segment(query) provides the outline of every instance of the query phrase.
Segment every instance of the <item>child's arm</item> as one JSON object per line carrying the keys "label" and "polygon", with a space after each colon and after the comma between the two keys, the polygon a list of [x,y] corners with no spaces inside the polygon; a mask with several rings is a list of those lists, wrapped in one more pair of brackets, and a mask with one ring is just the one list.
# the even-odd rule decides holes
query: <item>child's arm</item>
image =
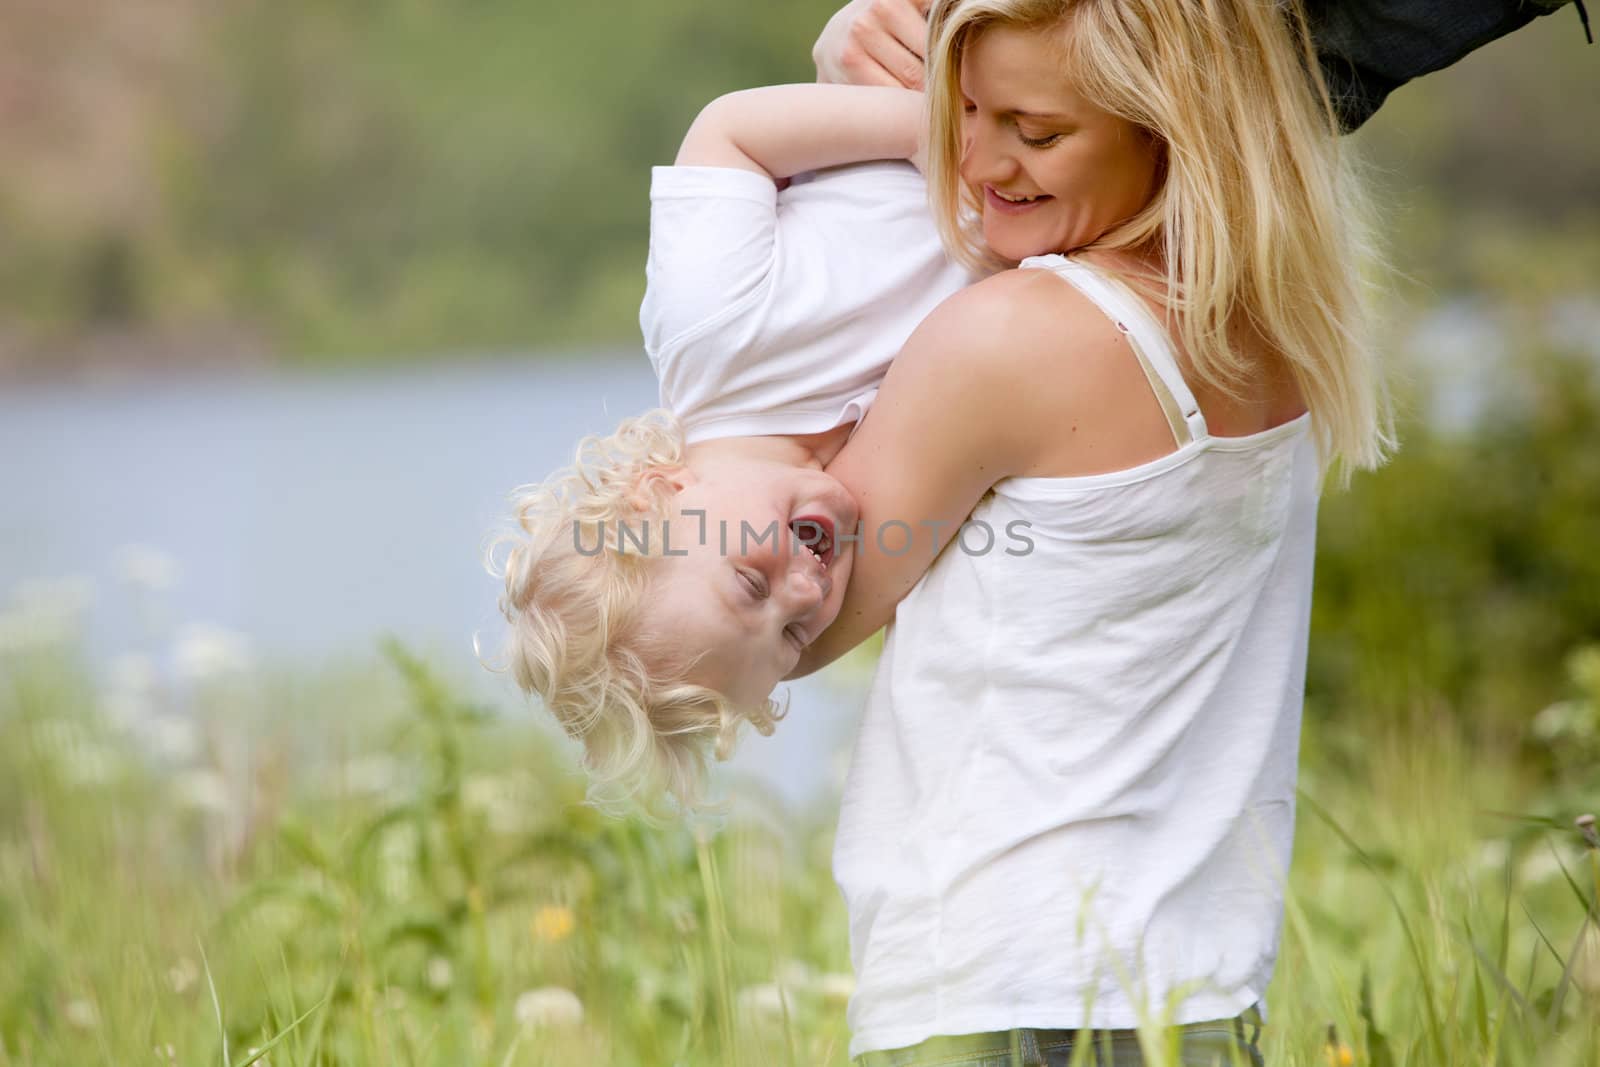
{"label": "child's arm", "polygon": [[763,87],[736,92],[716,99],[701,112],[684,139],[675,162],[679,166],[707,166],[745,169],[780,179],[821,168],[878,159],[910,159],[917,151],[923,119],[922,93],[900,88],[806,84]]}

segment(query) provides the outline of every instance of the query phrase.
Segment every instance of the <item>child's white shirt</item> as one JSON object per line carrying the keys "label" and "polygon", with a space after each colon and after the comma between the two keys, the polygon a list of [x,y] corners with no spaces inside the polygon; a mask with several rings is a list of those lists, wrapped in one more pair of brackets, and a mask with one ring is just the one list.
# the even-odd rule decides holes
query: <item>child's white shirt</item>
{"label": "child's white shirt", "polygon": [[715,167],[654,167],[647,287],[640,315],[645,347],[660,381],[661,404],[681,417],[688,442],[735,436],[818,433],[863,417],[894,355],[930,310],[974,278],[946,257],[928,208],[924,178],[907,162],[875,162],[825,170],[780,190],[769,177],[750,171]]}

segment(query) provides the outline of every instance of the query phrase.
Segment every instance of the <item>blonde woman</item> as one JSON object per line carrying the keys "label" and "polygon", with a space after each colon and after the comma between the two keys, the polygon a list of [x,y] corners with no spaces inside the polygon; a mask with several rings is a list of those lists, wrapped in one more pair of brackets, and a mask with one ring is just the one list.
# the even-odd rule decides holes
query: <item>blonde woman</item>
{"label": "blonde woman", "polygon": [[[1388,447],[1387,417],[1360,296],[1361,206],[1346,175],[1334,115],[1296,7],[1267,0],[941,0],[931,10],[928,61],[930,198],[951,252],[999,272],[950,298],[917,329],[890,368],[870,414],[827,469],[854,492],[865,532],[837,621],[805,651],[800,675],[890,623],[844,792],[834,862],[848,908],[857,987],[850,1006],[852,1053],[863,1065],[1141,1063],[1170,1037],[1186,1063],[1261,1062],[1255,1036],[1277,949],[1291,840],[1317,501],[1328,466],[1373,467]],[[1026,526],[1029,551],[1006,551],[985,533]],[[874,532],[905,527],[891,544]]]}

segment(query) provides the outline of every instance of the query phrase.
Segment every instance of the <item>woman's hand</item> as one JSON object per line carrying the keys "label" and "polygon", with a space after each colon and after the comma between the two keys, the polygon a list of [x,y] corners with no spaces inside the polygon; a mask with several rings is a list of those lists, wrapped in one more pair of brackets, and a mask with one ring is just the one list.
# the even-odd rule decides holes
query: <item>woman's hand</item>
{"label": "woman's hand", "polygon": [[820,82],[864,85],[898,86],[919,90],[923,89],[927,31],[927,14],[932,0],[851,0],[830,19],[812,50]]}

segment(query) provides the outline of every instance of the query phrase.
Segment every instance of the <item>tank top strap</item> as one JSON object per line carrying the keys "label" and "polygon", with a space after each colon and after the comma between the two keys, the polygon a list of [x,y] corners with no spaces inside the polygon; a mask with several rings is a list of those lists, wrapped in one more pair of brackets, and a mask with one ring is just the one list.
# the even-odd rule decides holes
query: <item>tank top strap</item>
{"label": "tank top strap", "polygon": [[1141,299],[1122,283],[1084,262],[1058,254],[1031,257],[1021,262],[1020,267],[1051,270],[1087,296],[1125,334],[1169,422],[1178,446],[1206,439],[1209,432],[1203,413],[1181,373],[1166,329],[1159,324]]}

